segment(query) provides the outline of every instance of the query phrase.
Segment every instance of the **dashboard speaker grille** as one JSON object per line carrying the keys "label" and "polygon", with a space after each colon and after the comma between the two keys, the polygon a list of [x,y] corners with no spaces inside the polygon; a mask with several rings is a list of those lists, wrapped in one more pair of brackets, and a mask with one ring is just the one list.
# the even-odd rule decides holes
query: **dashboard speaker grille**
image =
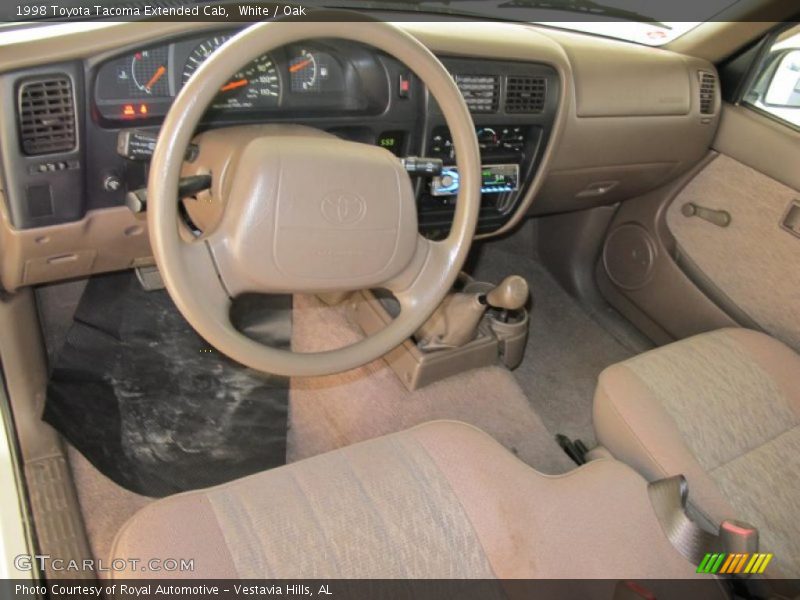
{"label": "dashboard speaker grille", "polygon": [[497,112],[499,105],[499,77],[495,75],[455,75],[454,79],[470,111],[474,113],[493,113]]}
{"label": "dashboard speaker grille", "polygon": [[714,74],[706,71],[701,71],[698,73],[699,79],[700,109],[701,114],[710,115],[714,113],[714,99],[716,88],[716,78]]}
{"label": "dashboard speaker grille", "polygon": [[546,97],[546,79],[542,77],[524,76],[509,76],[507,80],[505,109],[507,113],[538,113],[543,111]]}
{"label": "dashboard speaker grille", "polygon": [[70,78],[64,75],[50,77],[27,81],[20,86],[18,96],[18,117],[22,150],[26,155],[40,155],[73,150],[76,146],[76,123],[74,97]]}

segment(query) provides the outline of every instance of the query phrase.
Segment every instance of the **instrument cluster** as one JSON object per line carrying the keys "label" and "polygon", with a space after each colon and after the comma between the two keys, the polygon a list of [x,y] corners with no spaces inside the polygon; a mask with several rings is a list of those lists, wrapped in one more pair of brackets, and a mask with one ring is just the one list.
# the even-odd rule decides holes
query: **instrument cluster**
{"label": "instrument cluster", "polygon": [[[319,44],[285,47],[257,58],[233,73],[210,106],[210,110],[219,113],[278,110],[282,107],[325,108],[336,108],[348,103],[348,79],[354,67],[348,56]],[[220,33],[200,38],[186,39],[152,47],[137,49],[103,63],[97,71],[94,93],[94,103],[100,116],[111,121],[125,121],[151,119],[164,116],[174,98],[207,59],[232,37],[234,33]]]}

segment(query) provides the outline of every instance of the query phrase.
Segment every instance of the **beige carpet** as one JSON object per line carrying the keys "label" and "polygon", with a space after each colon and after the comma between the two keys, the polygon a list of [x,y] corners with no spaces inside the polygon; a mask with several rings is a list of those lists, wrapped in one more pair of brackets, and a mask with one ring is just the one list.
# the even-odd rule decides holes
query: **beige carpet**
{"label": "beige carpet", "polygon": [[[293,380],[291,388],[290,425],[288,444],[288,460],[294,461],[360,441],[405,429],[424,422],[439,419],[461,420],[481,428],[534,468],[546,473],[563,473],[575,466],[559,448],[535,412],[511,373],[499,367],[483,368],[452,377],[412,393],[408,392],[389,367],[381,360],[340,375]],[[346,317],[344,307],[328,307],[312,296],[296,296],[293,337],[294,350],[303,352],[327,350],[352,343],[362,337],[359,331]]]}

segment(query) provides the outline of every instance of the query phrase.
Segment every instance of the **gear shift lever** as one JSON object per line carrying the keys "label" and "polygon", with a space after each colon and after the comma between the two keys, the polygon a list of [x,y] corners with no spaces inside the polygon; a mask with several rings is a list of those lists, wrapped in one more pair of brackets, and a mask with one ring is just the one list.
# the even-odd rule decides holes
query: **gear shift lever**
{"label": "gear shift lever", "polygon": [[427,349],[451,348],[463,346],[475,338],[478,326],[487,308],[490,307],[501,311],[500,320],[507,323],[509,312],[521,309],[527,302],[529,295],[529,286],[524,278],[515,275],[505,278],[498,286],[486,293],[453,293],[448,295],[440,306],[427,322],[415,333],[420,348]]}
{"label": "gear shift lever", "polygon": [[506,278],[497,286],[482,297],[481,301],[491,307],[505,311],[515,311],[524,307],[529,297],[529,287],[527,281],[519,275],[513,275]]}

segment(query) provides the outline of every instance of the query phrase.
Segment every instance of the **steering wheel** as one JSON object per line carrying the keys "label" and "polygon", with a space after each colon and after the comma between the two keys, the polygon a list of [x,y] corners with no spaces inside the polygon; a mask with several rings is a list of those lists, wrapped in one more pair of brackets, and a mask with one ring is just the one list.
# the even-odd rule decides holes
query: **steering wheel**
{"label": "steering wheel", "polygon": [[[480,203],[480,156],[473,122],[459,90],[441,62],[414,37],[385,22],[267,22],[254,25],[227,41],[203,63],[179,93],[164,122],[153,156],[148,183],[148,226],[154,256],[167,290],[177,307],[198,333],[219,351],[251,369],[284,376],[318,376],[352,369],[381,357],[413,335],[444,299],[466,258],[475,231]],[[418,234],[415,198],[409,176],[396,155],[376,146],[345,141],[308,127],[258,125],[223,128],[203,133],[191,171],[212,174],[211,196],[225,207],[215,227],[195,238],[179,217],[177,198],[185,152],[206,109],[233,72],[254,59],[277,48],[312,38],[339,38],[373,46],[397,58],[420,77],[442,109],[454,143],[460,184],[452,227],[447,239],[432,242]],[[349,346],[323,352],[299,353],[268,347],[245,336],[232,325],[230,314],[232,298],[244,293],[320,293],[382,287],[395,295],[402,310],[387,327]]]}

